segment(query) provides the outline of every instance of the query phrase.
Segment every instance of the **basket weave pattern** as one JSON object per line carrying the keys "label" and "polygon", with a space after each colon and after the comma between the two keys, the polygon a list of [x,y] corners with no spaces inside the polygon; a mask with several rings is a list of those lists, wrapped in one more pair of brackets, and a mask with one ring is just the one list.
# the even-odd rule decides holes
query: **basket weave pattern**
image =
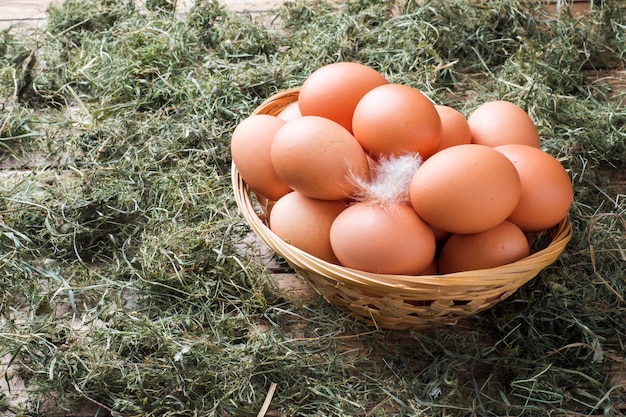
{"label": "basket weave pattern", "polygon": [[[487,309],[508,297],[523,285],[536,276],[541,270],[555,261],[571,238],[572,230],[569,217],[564,218],[559,224],[543,233],[541,240],[546,242],[543,247],[522,260],[495,268],[442,275],[409,276],[376,274],[351,269],[323,261],[283,241],[270,230],[267,224],[272,203],[252,194],[233,163],[232,168],[232,181],[236,203],[248,224],[264,243],[286,260],[296,273],[306,281],[329,302],[346,311],[356,319],[380,328],[403,330],[410,329],[418,330],[436,325],[453,325],[460,319]],[[252,113],[276,115],[289,104],[297,100],[298,88],[281,92],[269,98]]]}

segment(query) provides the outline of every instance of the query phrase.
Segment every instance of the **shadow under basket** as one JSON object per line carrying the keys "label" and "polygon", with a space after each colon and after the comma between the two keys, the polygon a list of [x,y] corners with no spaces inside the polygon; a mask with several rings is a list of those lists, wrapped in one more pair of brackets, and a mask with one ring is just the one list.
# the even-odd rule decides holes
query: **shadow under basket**
{"label": "shadow under basket", "polygon": [[[461,318],[473,315],[490,308],[508,297],[556,260],[572,237],[572,229],[568,215],[557,225],[541,233],[532,245],[534,250],[528,257],[513,263],[494,268],[441,275],[412,276],[376,274],[355,270],[321,260],[287,243],[274,234],[268,227],[269,212],[273,203],[252,193],[233,163],[232,168],[232,183],[236,202],[246,221],[260,239],[279,255],[307,282],[330,303],[347,312],[356,319],[379,328],[402,330],[418,330],[440,325],[455,325]],[[297,100],[298,88],[275,94],[259,106],[253,114],[265,114],[276,115],[289,104]]]}

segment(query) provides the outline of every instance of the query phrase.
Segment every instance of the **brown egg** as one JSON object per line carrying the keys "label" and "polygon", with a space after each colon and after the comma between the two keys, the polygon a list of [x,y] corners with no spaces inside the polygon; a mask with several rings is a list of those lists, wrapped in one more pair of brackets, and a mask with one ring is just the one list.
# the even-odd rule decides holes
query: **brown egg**
{"label": "brown egg", "polygon": [[233,132],[231,142],[231,152],[233,161],[239,173],[252,191],[272,200],[276,200],[291,191],[290,187],[278,176],[271,161],[271,147],[275,133],[284,125],[285,121],[270,115],[259,114],[250,116],[239,123]]}
{"label": "brown egg", "polygon": [[437,258],[435,257],[434,256],[432,262],[418,275],[436,275],[439,273],[438,270],[438,265]]}
{"label": "brown egg", "polygon": [[411,207],[401,203],[385,205],[360,202],[353,204],[337,216],[331,227],[330,234],[331,245],[335,254],[343,266],[372,273],[389,274],[417,275],[426,269],[433,261],[436,243],[433,233],[429,226],[420,219]]}
{"label": "brown egg", "polygon": [[280,112],[277,116],[277,117],[286,121],[289,121],[297,118],[303,116],[300,112],[299,106],[297,101],[296,101],[289,104],[282,110]]}
{"label": "brown egg", "polygon": [[357,187],[352,180],[352,176],[367,178],[369,174],[368,160],[365,152],[350,132],[332,120],[317,116],[303,116],[287,123],[275,133],[271,151],[271,159],[278,176],[293,189],[309,197],[327,200],[338,200],[350,197]]}
{"label": "brown egg", "polygon": [[519,174],[521,182],[521,195],[518,204],[508,219],[526,232],[538,232],[554,226],[566,216],[573,201],[573,187],[568,173],[558,160],[548,153],[538,148],[522,145],[505,145],[494,148],[511,160]]}
{"label": "brown egg", "polygon": [[438,267],[439,273],[446,274],[456,272],[493,268],[514,262],[529,256],[529,245],[523,232],[514,224],[508,221],[504,221],[498,225],[485,231],[473,234],[454,234],[450,236],[439,255]]}
{"label": "brown egg", "polygon": [[440,229],[431,225],[429,225],[431,228],[434,234],[435,238],[438,242],[445,241],[451,234],[450,232]]}
{"label": "brown egg", "polygon": [[434,105],[440,117],[442,126],[442,133],[439,145],[435,151],[436,152],[452,146],[471,143],[471,131],[467,120],[463,114],[457,110],[449,106],[441,105]]}
{"label": "brown egg", "polygon": [[490,147],[474,144],[466,144],[451,147],[438,152],[425,161],[414,175],[410,185],[410,201],[418,215],[435,228],[454,233],[476,233],[493,227],[505,220],[516,206],[520,196],[521,186],[519,176],[515,167],[504,155]]}
{"label": "brown egg", "polygon": [[321,67],[309,75],[300,88],[298,100],[302,115],[326,117],[338,123],[352,133],[352,118],[354,110],[359,100],[370,90],[376,87],[387,83],[386,78],[373,68],[354,62],[338,62]]}
{"label": "brown egg", "polygon": [[442,131],[441,121],[438,113],[434,105],[425,95],[415,88],[399,84],[386,84],[373,89],[363,96],[355,108],[352,124],[354,136],[368,153],[376,158],[382,155],[393,156],[411,153],[419,153],[422,158],[426,158],[434,153],[440,142]]}
{"label": "brown egg", "polygon": [[539,148],[540,144],[540,140],[536,126],[528,114],[520,107],[514,103],[502,100],[497,100],[484,103],[471,113],[468,120],[472,135],[472,143],[480,144],[493,147],[508,144],[522,144],[532,146]]}
{"label": "brown egg", "polygon": [[270,214],[270,228],[275,234],[286,242],[316,257],[331,263],[340,264],[333,252],[330,243],[330,228],[333,221],[347,206],[344,202],[313,199],[294,191],[284,196],[275,203]]}

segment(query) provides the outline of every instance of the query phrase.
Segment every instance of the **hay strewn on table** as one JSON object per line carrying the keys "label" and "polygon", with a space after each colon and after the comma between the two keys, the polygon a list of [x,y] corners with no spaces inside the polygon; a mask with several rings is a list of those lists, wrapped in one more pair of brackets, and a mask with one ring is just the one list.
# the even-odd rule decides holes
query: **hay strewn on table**
{"label": "hay strewn on table", "polygon": [[[584,15],[547,13],[541,1],[408,1],[290,2],[266,13],[231,13],[212,0],[200,0],[184,14],[171,13],[172,0],[143,1],[67,0],[50,7],[46,27],[26,36],[12,30],[0,32],[0,391],[0,415],[119,416],[312,416],[625,415],[625,219],[626,119],[623,90],[615,88],[626,58],[626,5],[620,1],[595,2]],[[570,213],[572,238],[556,261],[499,303],[454,325],[421,330],[386,330],[356,320],[320,298],[297,300],[276,289],[264,265],[241,253],[250,231],[233,198],[229,144],[233,128],[272,95],[297,87],[315,68],[340,60],[358,61],[378,69],[391,80],[418,87],[431,98],[468,114],[482,102],[499,97],[520,104],[537,123],[544,149],[559,159],[571,175],[576,195]],[[343,287],[346,303],[367,301],[355,290]],[[371,301],[391,310],[397,299],[385,297]]]}

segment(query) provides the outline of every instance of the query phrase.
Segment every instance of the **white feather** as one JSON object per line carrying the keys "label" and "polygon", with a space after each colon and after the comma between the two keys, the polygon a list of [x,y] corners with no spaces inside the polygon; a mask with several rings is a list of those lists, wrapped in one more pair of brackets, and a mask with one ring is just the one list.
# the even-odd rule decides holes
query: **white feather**
{"label": "white feather", "polygon": [[416,153],[414,154],[406,154],[398,156],[383,157],[377,161],[371,161],[371,174],[369,179],[359,178],[354,178],[358,191],[355,197],[358,201],[369,201],[382,204],[395,203],[409,203],[409,191],[412,178],[421,165],[423,161],[420,155]]}

